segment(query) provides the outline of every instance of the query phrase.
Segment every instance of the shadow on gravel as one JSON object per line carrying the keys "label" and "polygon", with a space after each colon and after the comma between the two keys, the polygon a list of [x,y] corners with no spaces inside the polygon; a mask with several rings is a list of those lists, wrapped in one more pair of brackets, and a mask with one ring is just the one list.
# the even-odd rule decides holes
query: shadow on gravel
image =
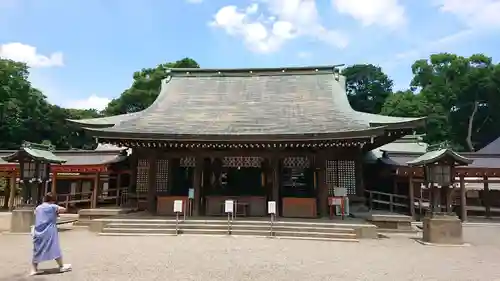
{"label": "shadow on gravel", "polygon": [[43,281],[48,280],[43,276],[52,275],[64,274],[64,272],[60,272],[58,268],[50,268],[48,269],[41,269],[39,273],[37,275],[33,276],[29,276],[28,273],[24,274],[17,274],[6,277],[2,277],[1,276],[0,281],[26,281],[30,280],[39,281]]}

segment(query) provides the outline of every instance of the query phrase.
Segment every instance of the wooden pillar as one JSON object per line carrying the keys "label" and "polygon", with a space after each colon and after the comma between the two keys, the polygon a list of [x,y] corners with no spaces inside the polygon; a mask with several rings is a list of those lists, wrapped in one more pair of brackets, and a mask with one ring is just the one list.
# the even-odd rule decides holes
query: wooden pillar
{"label": "wooden pillar", "polygon": [[394,177],[393,178],[393,194],[397,194],[399,193],[398,186],[397,176],[396,176]]}
{"label": "wooden pillar", "polygon": [[116,183],[116,205],[119,206],[120,206],[121,199],[120,201],[122,191],[121,190],[121,172],[117,174]]}
{"label": "wooden pillar", "polygon": [[16,177],[16,173],[14,172],[10,174],[9,182],[10,188],[10,193],[8,205],[8,209],[12,211],[14,208],[14,202],[16,195],[16,180],[15,182]]}
{"label": "wooden pillar", "polygon": [[356,197],[360,198],[364,200],[365,198],[365,190],[363,164],[364,162],[362,149],[359,149],[359,151],[358,155],[355,160],[355,167],[356,187]]}
{"label": "wooden pillar", "polygon": [[57,183],[57,172],[53,172],[52,175],[52,179],[51,183],[52,183],[51,188],[51,192],[55,197],[57,193],[56,185]]}
{"label": "wooden pillar", "polygon": [[461,208],[460,215],[462,222],[468,221],[467,220],[467,212],[466,195],[466,191],[465,184],[464,175],[460,175],[460,206]]}
{"label": "wooden pillar", "polygon": [[280,189],[280,177],[281,173],[280,166],[280,159],[278,155],[274,155],[271,162],[272,168],[273,179],[272,182],[272,200],[276,202],[277,218],[282,213],[281,210]]}
{"label": "wooden pillar", "polygon": [[450,188],[449,186],[441,186],[440,191],[440,204],[441,206],[440,211],[443,212],[448,212],[446,211],[450,208],[448,207],[450,203],[448,200],[449,196]]}
{"label": "wooden pillar", "polygon": [[99,191],[99,187],[100,173],[96,173],[94,180],[94,187],[92,191],[91,206],[91,208],[97,208],[98,195]]}
{"label": "wooden pillar", "polygon": [[194,198],[193,215],[196,216],[200,216],[202,212],[201,196],[202,180],[202,175],[204,168],[204,159],[200,157],[197,157],[195,161],[194,177],[193,182],[194,194]]}
{"label": "wooden pillar", "polygon": [[156,214],[157,209],[156,200],[156,185],[157,163],[157,155],[151,151],[148,151],[149,155],[148,154],[149,162],[148,181],[147,204],[147,209],[150,214]]}
{"label": "wooden pillar", "polygon": [[318,175],[318,201],[319,207],[318,205],[319,212],[321,217],[327,217],[329,216],[328,201],[328,187],[326,179],[326,159],[323,157],[318,157],[317,161]]}
{"label": "wooden pillar", "polygon": [[137,173],[138,159],[138,155],[139,151],[136,149],[132,149],[132,153],[129,158],[131,170],[130,173],[130,177],[129,184],[128,193],[137,193]]}
{"label": "wooden pillar", "polygon": [[491,216],[491,208],[490,193],[488,180],[488,176],[485,175],[483,178],[484,187],[483,194],[483,201],[485,208],[485,216],[486,218],[490,218]]}
{"label": "wooden pillar", "polygon": [[[415,203],[414,205],[415,200],[414,186],[413,176],[411,172],[410,171],[409,180],[409,191],[408,189],[409,195],[408,193],[409,202],[410,216],[413,218],[415,218]],[[419,200],[419,205],[421,202],[421,200]]]}

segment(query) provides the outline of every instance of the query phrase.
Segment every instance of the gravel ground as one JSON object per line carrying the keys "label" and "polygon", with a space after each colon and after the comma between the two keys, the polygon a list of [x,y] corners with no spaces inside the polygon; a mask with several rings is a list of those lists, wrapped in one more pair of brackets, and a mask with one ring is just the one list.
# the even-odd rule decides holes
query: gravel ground
{"label": "gravel ground", "polygon": [[[33,277],[27,277],[31,248],[30,237],[26,235],[0,235],[0,281],[31,280],[72,280],[76,281],[91,280],[119,281],[134,280],[215,280],[219,281],[232,280],[240,281],[249,280],[302,280],[318,281],[323,280],[444,280],[448,281],[471,280],[500,280],[500,226],[468,226],[464,228],[467,241],[473,245],[469,247],[436,247],[420,245],[408,237],[396,235],[389,239],[373,240],[363,240],[359,243],[309,241],[289,240],[274,240],[265,238],[192,236],[166,237],[99,237],[82,228],[61,232],[61,241],[66,261],[73,263],[74,271],[62,274],[50,274]],[[42,264],[41,269],[54,268],[55,263]]]}

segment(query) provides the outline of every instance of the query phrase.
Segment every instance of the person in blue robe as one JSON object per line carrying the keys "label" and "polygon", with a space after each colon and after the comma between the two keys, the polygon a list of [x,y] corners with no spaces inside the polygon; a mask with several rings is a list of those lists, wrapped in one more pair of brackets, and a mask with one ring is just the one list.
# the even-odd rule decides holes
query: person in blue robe
{"label": "person in blue robe", "polygon": [[44,197],[44,202],[35,208],[35,224],[32,231],[33,245],[33,250],[32,267],[30,275],[35,275],[39,273],[38,268],[39,263],[51,260],[55,260],[59,267],[59,272],[66,272],[71,270],[72,268],[70,264],[64,264],[62,257],[59,240],[59,235],[57,227],[57,219],[60,214],[66,212],[66,209],[55,204],[56,200],[54,195],[51,193],[47,193]]}

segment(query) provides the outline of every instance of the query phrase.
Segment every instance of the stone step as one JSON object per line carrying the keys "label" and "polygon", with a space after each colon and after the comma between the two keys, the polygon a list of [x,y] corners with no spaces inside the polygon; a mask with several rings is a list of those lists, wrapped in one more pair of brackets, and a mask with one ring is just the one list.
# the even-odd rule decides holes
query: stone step
{"label": "stone step", "polygon": [[[163,224],[108,224],[100,234],[162,234],[175,235],[175,225]],[[354,229],[344,229],[330,230],[330,232],[300,231],[296,231],[296,229],[287,230],[273,229],[274,236],[295,237],[328,238],[351,239],[355,239],[356,235]],[[227,226],[220,227],[217,224],[216,227],[204,228],[197,226],[194,228],[179,227],[178,234],[194,234],[217,235],[227,235],[228,231]],[[231,235],[270,236],[270,229],[256,229],[241,227],[231,228]]]}
{"label": "stone step", "polygon": [[102,232],[97,234],[100,236],[175,236],[175,234],[161,233],[129,233],[111,232]]}
{"label": "stone step", "polygon": [[[308,233],[312,232],[317,233],[355,233],[354,229],[346,228],[336,228],[314,227],[294,227],[278,225],[273,227],[273,231],[291,232],[304,233]],[[146,223],[148,224],[140,223],[111,223],[105,226],[107,228],[123,228],[168,229],[175,229],[175,223],[167,222],[169,223]],[[209,229],[227,231],[228,227],[227,224],[199,224],[183,223],[178,225],[178,228],[183,230],[200,229]],[[241,231],[251,231],[270,232],[270,225],[242,225],[232,225],[231,229]]]}
{"label": "stone step", "polygon": [[107,227],[102,230],[102,233],[118,233],[125,234],[123,233],[132,234],[166,234],[175,235],[175,228],[173,229],[153,228],[124,228],[126,227],[120,228],[107,228]]}
{"label": "stone step", "polygon": [[359,242],[359,240],[358,239],[354,239],[348,238],[350,239],[336,238],[325,238],[307,237],[303,237],[283,236],[276,236],[272,238],[275,239],[282,239],[297,240],[301,240],[320,241],[339,242]]}
{"label": "stone step", "polygon": [[192,235],[192,234],[197,235],[203,234],[204,235],[228,235],[228,231],[226,227],[226,229],[203,229],[199,228],[201,229],[183,229],[179,231],[179,234],[183,234]]}
{"label": "stone step", "polygon": [[282,231],[276,231],[275,233],[274,231],[274,236],[279,237],[297,237],[318,238],[326,238],[345,239],[356,239],[357,237],[355,233],[335,233],[313,232],[304,232]]}
{"label": "stone step", "polygon": [[[157,224],[150,223],[144,224],[146,223],[108,223],[105,228],[136,228],[157,229],[175,229],[175,223],[155,223]],[[180,229],[180,224],[179,227]]]}

